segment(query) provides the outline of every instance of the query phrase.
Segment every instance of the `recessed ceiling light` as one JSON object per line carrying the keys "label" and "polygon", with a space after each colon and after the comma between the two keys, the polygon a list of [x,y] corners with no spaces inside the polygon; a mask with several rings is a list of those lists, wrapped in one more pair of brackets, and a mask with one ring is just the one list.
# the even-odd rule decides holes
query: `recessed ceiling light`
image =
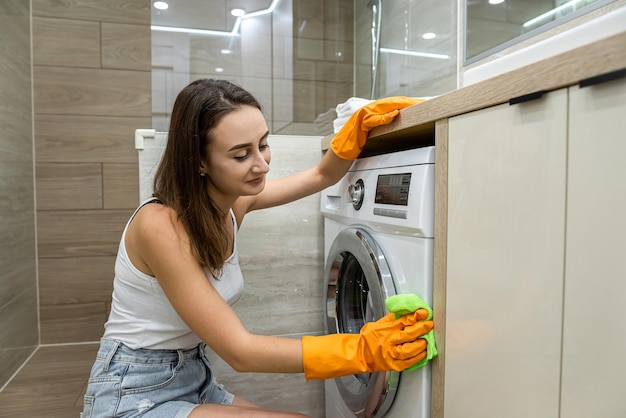
{"label": "recessed ceiling light", "polygon": [[423,39],[428,39],[426,40],[433,39],[436,37],[436,34],[431,32],[427,32],[429,33],[425,33],[422,35]]}
{"label": "recessed ceiling light", "polygon": [[224,69],[220,67],[216,67],[218,68],[215,68],[215,72],[220,73],[224,72]]}
{"label": "recessed ceiling light", "polygon": [[496,4],[500,4],[504,2],[506,0],[489,0],[489,3],[494,5]]}
{"label": "recessed ceiling light", "polygon": [[236,17],[241,17],[245,15],[246,13],[244,9],[236,8],[231,10],[231,15],[232,15]]}
{"label": "recessed ceiling light", "polygon": [[167,2],[161,1],[155,1],[153,5],[156,9],[163,10],[165,10],[169,7]]}
{"label": "recessed ceiling light", "polygon": [[225,55],[233,53],[232,52],[232,50],[228,49],[222,49],[221,48],[220,53]]}

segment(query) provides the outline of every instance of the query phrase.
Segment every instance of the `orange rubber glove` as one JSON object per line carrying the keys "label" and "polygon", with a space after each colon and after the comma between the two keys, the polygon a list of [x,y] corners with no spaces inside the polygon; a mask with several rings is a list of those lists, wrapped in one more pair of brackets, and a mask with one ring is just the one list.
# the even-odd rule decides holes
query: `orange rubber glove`
{"label": "orange rubber glove", "polygon": [[357,158],[365,144],[369,131],[377,126],[389,124],[394,119],[401,109],[423,102],[425,100],[399,96],[376,100],[366,105],[354,112],[344,126],[339,130],[330,143],[330,147],[336,155],[345,160],[353,160]]}
{"label": "orange rubber glove", "polygon": [[304,374],[307,380],[316,379],[327,379],[354,374],[394,370],[401,371],[415,364],[425,358],[427,345],[425,340],[418,338],[431,330],[434,326],[432,321],[425,321],[429,313],[424,309],[420,309],[412,313],[394,320],[394,314],[389,314],[377,321],[366,323],[361,329],[360,334],[333,334],[322,336],[302,336]]}

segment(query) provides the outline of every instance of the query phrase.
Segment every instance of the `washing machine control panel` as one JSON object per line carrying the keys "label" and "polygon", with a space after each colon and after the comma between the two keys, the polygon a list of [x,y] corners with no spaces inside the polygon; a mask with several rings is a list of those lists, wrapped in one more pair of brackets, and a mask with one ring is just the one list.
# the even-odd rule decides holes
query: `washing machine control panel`
{"label": "washing machine control panel", "polygon": [[335,184],[322,191],[320,201],[321,214],[325,217],[340,223],[369,225],[379,231],[386,231],[420,237],[434,237],[434,147],[426,147],[357,159],[344,177]]}

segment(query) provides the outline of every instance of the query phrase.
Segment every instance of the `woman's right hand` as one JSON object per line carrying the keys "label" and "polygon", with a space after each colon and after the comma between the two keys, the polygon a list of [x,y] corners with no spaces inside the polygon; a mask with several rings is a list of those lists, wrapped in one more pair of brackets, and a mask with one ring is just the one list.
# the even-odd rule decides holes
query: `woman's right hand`
{"label": "woman's right hand", "polygon": [[334,334],[323,336],[306,336],[302,338],[304,374],[307,380],[316,379],[326,379],[353,374],[383,371],[401,371],[423,360],[427,354],[427,342],[420,337],[432,330],[434,325],[432,321],[424,320],[429,315],[425,309],[420,309],[415,312],[395,319],[394,314],[389,314],[375,322],[370,322],[364,325],[359,334]]}

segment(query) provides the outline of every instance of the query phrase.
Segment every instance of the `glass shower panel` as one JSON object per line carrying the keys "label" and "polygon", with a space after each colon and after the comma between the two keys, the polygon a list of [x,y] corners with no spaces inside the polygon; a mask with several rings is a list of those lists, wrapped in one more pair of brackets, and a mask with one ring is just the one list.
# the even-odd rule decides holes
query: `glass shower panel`
{"label": "glass shower panel", "polygon": [[[356,37],[356,80],[369,80],[371,83],[357,82],[356,93],[359,97],[377,98],[399,95],[418,97],[436,96],[457,89],[457,0],[384,0],[368,2],[357,0],[355,14],[357,24]],[[372,24],[377,22],[375,13],[380,13],[380,26],[373,31]],[[376,54],[372,54],[372,46]]]}

